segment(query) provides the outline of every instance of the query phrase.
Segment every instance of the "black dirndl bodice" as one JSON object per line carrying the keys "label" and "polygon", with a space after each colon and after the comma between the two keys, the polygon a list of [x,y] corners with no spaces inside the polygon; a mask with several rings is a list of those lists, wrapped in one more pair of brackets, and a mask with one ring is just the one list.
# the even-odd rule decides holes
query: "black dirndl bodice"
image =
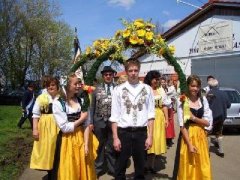
{"label": "black dirndl bodice", "polygon": [[67,117],[69,122],[73,122],[80,118],[81,112],[79,112],[75,113],[67,114]]}
{"label": "black dirndl bodice", "polygon": [[52,103],[49,103],[48,108],[44,109],[46,108],[42,109],[41,110],[41,114],[53,114],[52,107]]}

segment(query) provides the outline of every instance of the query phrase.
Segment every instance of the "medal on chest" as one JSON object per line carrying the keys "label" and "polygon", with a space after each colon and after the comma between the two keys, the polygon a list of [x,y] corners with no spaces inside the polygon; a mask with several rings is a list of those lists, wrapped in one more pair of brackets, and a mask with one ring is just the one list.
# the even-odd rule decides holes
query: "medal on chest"
{"label": "medal on chest", "polygon": [[109,119],[111,112],[111,105],[112,99],[111,95],[107,95],[104,89],[105,88],[101,88],[101,90],[100,88],[96,95],[97,107],[97,112],[98,116],[103,118],[105,122],[106,121]]}

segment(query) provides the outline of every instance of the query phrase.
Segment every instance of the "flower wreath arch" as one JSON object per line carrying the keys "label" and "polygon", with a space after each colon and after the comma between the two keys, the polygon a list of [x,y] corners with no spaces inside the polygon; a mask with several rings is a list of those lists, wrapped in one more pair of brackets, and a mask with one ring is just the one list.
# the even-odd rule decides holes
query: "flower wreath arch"
{"label": "flower wreath arch", "polygon": [[83,65],[87,62],[91,60],[96,59],[92,66],[84,78],[85,84],[92,85],[97,72],[100,65],[107,59],[117,61],[120,63],[124,63],[127,59],[123,54],[124,51],[131,49],[135,52],[132,57],[139,57],[145,54],[154,54],[159,57],[163,57],[168,63],[173,66],[175,71],[179,77],[181,94],[182,93],[186,92],[186,77],[176,59],[173,55],[175,50],[175,46],[168,46],[167,44],[160,34],[156,34],[154,31],[155,25],[150,22],[152,21],[145,21],[142,19],[137,19],[133,21],[129,21],[122,19],[122,22],[125,27],[123,30],[118,30],[112,38],[108,39],[99,39],[93,42],[93,44],[91,47],[87,47],[86,49],[77,60],[77,62],[71,67],[70,72],[75,72],[79,67]]}

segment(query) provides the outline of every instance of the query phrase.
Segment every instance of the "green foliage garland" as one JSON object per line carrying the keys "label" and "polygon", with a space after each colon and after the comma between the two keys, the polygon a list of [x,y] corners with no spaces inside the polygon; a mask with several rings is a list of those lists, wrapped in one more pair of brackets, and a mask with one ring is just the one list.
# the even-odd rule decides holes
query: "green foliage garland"
{"label": "green foliage garland", "polygon": [[100,65],[106,60],[108,59],[109,55],[113,54],[115,50],[113,47],[112,49],[110,49],[106,52],[96,59],[96,61],[92,66],[90,70],[89,70],[85,79],[84,78],[85,83],[89,85],[93,85],[93,82],[96,76],[96,74]]}
{"label": "green foliage garland", "polygon": [[122,52],[132,48],[136,52],[132,57],[143,53],[154,54],[160,57],[164,57],[168,63],[173,66],[175,71],[179,77],[181,94],[182,93],[186,92],[187,88],[186,81],[186,77],[176,59],[173,55],[175,51],[175,46],[168,46],[164,39],[159,34],[155,34],[154,31],[155,26],[150,21],[146,21],[146,22],[141,19],[137,19],[136,21],[130,22],[122,19],[125,30],[118,30],[113,38],[109,39],[99,39],[95,41],[91,47],[87,47],[85,51],[80,58],[80,60],[75,64],[74,64],[70,70],[70,72],[75,72],[78,68],[84,64],[89,60],[96,59],[96,62],[92,66],[88,72],[84,80],[88,85],[92,85],[98,69],[102,62],[108,59],[117,61],[121,63],[125,63],[125,58],[123,57]]}

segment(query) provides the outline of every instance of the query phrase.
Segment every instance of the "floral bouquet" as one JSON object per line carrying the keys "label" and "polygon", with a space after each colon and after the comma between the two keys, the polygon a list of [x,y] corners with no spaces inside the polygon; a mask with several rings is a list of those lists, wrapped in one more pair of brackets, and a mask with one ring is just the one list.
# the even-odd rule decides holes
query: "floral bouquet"
{"label": "floral bouquet", "polygon": [[110,60],[113,59],[115,60],[120,59],[124,59],[122,52],[130,48],[135,49],[137,48],[142,49],[146,49],[146,52],[154,54],[161,56],[165,53],[169,52],[173,55],[175,51],[175,47],[171,45],[169,47],[165,41],[160,34],[154,33],[155,25],[150,22],[152,21],[145,21],[142,19],[137,19],[133,21],[129,21],[122,19],[122,22],[126,29],[121,30],[117,30],[113,38],[109,39],[99,39],[93,42],[93,45],[86,48],[85,55],[92,58],[92,59],[97,58],[106,52],[110,49],[114,49],[115,53],[111,54],[109,58]]}
{"label": "floral bouquet", "polygon": [[181,94],[183,95],[180,95],[179,99],[182,104],[183,114],[183,120],[184,124],[190,119],[191,113],[190,109],[189,100],[185,94]]}

